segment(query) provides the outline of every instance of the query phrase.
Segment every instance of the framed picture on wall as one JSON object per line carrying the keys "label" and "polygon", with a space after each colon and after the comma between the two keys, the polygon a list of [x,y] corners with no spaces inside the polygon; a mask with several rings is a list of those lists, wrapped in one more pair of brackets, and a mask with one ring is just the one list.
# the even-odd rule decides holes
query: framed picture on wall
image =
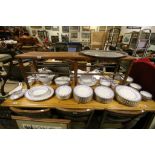
{"label": "framed picture on wall", "polygon": [[62,26],[62,32],[65,33],[69,33],[69,26]]}
{"label": "framed picture on wall", "polygon": [[82,26],[82,31],[90,31],[90,26]]}
{"label": "framed picture on wall", "polygon": [[45,26],[46,31],[47,30],[51,30],[52,26]]}
{"label": "framed picture on wall", "polygon": [[70,26],[70,31],[79,31],[79,28],[81,27],[77,26]]}
{"label": "framed picture on wall", "polygon": [[122,41],[123,44],[125,44],[129,45],[131,38],[132,34],[131,33],[127,33],[125,34],[124,35]]}
{"label": "framed picture on wall", "polygon": [[42,29],[42,26],[31,26],[32,29]]}
{"label": "framed picture on wall", "polygon": [[52,30],[55,31],[59,31],[59,26],[52,26]]}

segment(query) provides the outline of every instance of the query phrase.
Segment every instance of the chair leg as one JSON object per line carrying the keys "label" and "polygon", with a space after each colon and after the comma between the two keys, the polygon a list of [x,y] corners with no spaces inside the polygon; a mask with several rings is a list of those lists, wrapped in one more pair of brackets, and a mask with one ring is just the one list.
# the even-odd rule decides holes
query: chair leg
{"label": "chair leg", "polygon": [[102,129],[102,127],[105,121],[107,114],[106,110],[105,112],[104,110],[103,113],[100,124],[99,123],[99,128]]}
{"label": "chair leg", "polygon": [[87,130],[90,126],[91,121],[94,114],[94,110],[89,117],[87,122],[86,124],[86,128]]}

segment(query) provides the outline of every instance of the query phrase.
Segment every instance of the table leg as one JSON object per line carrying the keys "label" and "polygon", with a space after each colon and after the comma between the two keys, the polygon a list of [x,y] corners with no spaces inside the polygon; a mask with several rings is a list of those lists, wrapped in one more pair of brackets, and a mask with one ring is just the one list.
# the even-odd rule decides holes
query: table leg
{"label": "table leg", "polygon": [[123,79],[122,84],[125,84],[128,76],[130,72],[133,65],[133,61],[132,59],[129,63],[128,68],[125,74],[124,81]]}
{"label": "table leg", "polygon": [[113,80],[120,67],[120,61],[118,59],[116,66],[115,71],[114,69]]}
{"label": "table leg", "polygon": [[32,65],[35,72],[37,72],[37,64],[35,59],[31,60],[33,61]]}
{"label": "table leg", "polygon": [[25,82],[27,86],[27,89],[30,89],[30,86],[28,82],[26,73],[24,69],[24,65],[23,64],[22,59],[18,59],[19,65],[21,71]]}
{"label": "table leg", "polygon": [[77,84],[77,74],[78,66],[78,62],[74,61],[73,63],[74,73],[74,82],[73,83],[75,87]]}

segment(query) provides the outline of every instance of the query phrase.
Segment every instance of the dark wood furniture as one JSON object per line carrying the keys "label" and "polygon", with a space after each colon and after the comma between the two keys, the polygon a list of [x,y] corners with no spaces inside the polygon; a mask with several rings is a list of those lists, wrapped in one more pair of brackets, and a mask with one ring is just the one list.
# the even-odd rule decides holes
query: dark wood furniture
{"label": "dark wood furniture", "polygon": [[37,61],[45,59],[53,59],[65,61],[68,61],[71,65],[74,71],[74,85],[78,84],[77,83],[77,72],[79,64],[80,61],[91,62],[99,62],[99,61],[103,62],[116,63],[117,65],[115,69],[114,75],[119,69],[120,61],[129,61],[129,67],[127,71],[123,82],[125,83],[126,80],[129,72],[132,65],[132,61],[136,58],[129,56],[120,59],[104,58],[99,59],[92,57],[83,55],[78,52],[73,53],[71,52],[38,52],[32,51],[34,52],[30,52],[22,54],[17,55],[16,58],[18,59],[20,66],[21,69],[27,86],[27,88],[31,88],[30,87],[27,80],[27,75],[24,69],[23,63],[23,59],[31,59],[33,63],[34,71],[37,72]]}

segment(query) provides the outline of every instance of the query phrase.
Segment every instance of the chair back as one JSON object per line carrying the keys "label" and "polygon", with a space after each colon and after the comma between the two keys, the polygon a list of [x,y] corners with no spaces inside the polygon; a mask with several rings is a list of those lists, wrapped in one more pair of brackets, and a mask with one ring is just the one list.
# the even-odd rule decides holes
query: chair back
{"label": "chair back", "polygon": [[89,128],[90,126],[91,120],[94,113],[94,110],[88,109],[80,109],[82,110],[76,109],[68,109],[60,108],[56,108],[56,110],[59,116],[63,118],[71,120],[73,122],[85,122],[85,128]]}
{"label": "chair back", "polygon": [[43,109],[37,109],[39,108],[35,109],[36,108],[32,109],[26,108],[27,109],[23,108],[10,107],[10,109],[14,114],[18,116],[22,116],[36,118],[46,118],[50,117],[50,109],[49,108]]}
{"label": "chair back", "polygon": [[102,128],[105,123],[118,123],[122,124],[123,128],[131,128],[135,126],[136,124],[140,119],[141,118],[145,115],[144,111],[136,110],[138,111],[130,111],[114,110],[105,110],[103,113],[103,114],[100,124],[100,128]]}

